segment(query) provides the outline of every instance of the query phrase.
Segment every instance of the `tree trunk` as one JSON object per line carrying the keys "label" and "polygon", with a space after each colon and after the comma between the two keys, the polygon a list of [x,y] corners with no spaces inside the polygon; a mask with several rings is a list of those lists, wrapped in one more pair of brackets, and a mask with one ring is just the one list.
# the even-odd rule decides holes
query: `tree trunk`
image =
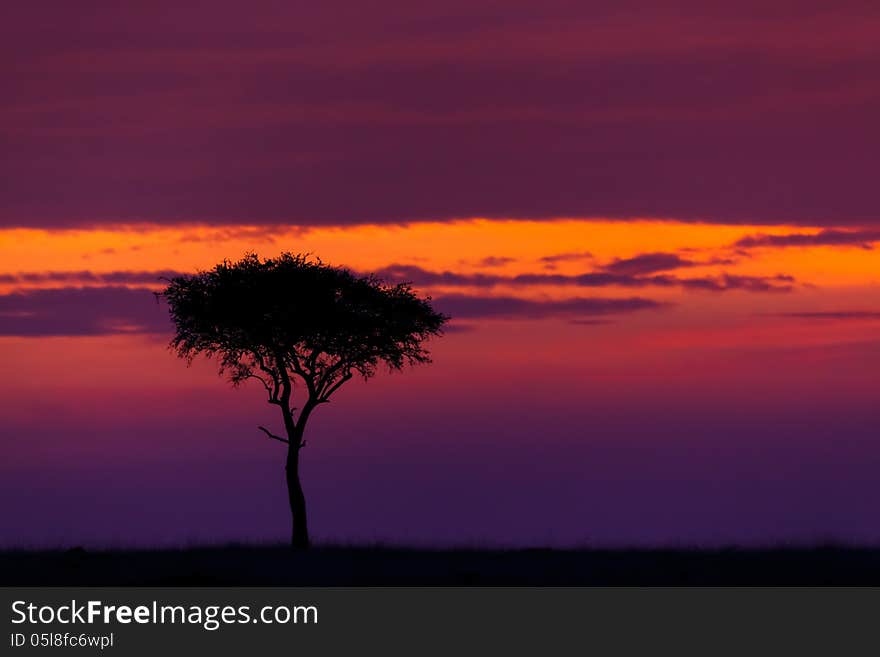
{"label": "tree trunk", "polygon": [[299,462],[299,442],[289,444],[286,468],[286,478],[288,490],[289,502],[292,519],[292,528],[291,547],[295,550],[306,550],[310,544],[308,531],[305,498],[299,476],[298,466]]}

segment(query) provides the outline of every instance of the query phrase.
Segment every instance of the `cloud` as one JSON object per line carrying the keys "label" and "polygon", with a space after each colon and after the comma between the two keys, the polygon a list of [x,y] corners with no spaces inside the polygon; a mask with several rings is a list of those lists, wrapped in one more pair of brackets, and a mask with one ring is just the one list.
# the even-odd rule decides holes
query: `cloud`
{"label": "cloud", "polygon": [[385,267],[372,271],[377,277],[390,281],[405,281],[422,286],[464,286],[491,287],[501,284],[506,281],[510,281],[513,277],[497,274],[466,274],[450,271],[432,271],[417,265],[394,263]]}
{"label": "cloud", "polygon": [[[66,336],[99,336],[142,333],[169,334],[172,328],[166,308],[149,290],[114,286],[100,287],[71,287],[22,291],[0,295],[0,336],[35,337]],[[519,319],[571,318],[583,323],[595,323],[586,318],[662,308],[669,304],[642,298],[578,298],[562,300],[533,300],[511,297],[496,297],[449,294],[434,299],[437,308],[458,320],[490,319],[494,318]],[[469,331],[473,325],[456,321],[452,326],[451,331]]]}
{"label": "cloud", "polygon": [[678,283],[686,288],[691,289],[714,291],[741,290],[751,292],[791,292],[797,279],[789,275],[780,274],[766,277],[731,275],[725,273],[716,278],[701,278],[677,279]]}
{"label": "cloud", "polygon": [[89,226],[137,222],[234,224],[341,225],[464,218],[649,217],[738,224],[877,225],[875,172],[880,168],[876,40],[880,16],[861,0],[840,0],[831,11],[815,2],[792,3],[785,11],[767,10],[767,2],[709,3],[687,0],[672,7],[642,0],[473,2],[461,0],[430,4],[393,0],[316,3],[258,3],[244,12],[240,0],[215,0],[207,13],[202,2],[179,0],[170,14],[143,0],[115,4],[50,0],[19,4],[0,26],[0,82],[6,92],[0,127],[5,158],[0,159],[0,226]]}
{"label": "cloud", "polygon": [[79,271],[61,271],[25,272],[0,274],[0,284],[17,284],[22,285],[48,283],[117,285],[159,285],[163,283],[163,279],[170,279],[180,275],[180,272],[169,270],[147,271],[126,271],[94,272],[86,270]]}
{"label": "cloud", "polygon": [[681,258],[678,254],[658,252],[641,254],[630,258],[617,259],[601,268],[610,273],[632,276],[636,276],[683,268],[697,266],[701,263]]}
{"label": "cloud", "polygon": [[617,259],[612,262],[601,267],[602,271],[629,276],[639,276],[684,268],[706,266],[729,265],[736,264],[736,260],[729,258],[714,258],[705,262],[686,259],[674,253],[659,252],[641,254],[628,258]]}
{"label": "cloud", "polygon": [[479,319],[526,319],[575,318],[626,313],[650,309],[658,309],[669,305],[656,301],[637,297],[627,298],[577,298],[561,300],[532,300],[514,297],[496,297],[460,295],[452,294],[434,298],[437,308],[454,318]]}
{"label": "cloud", "polygon": [[790,292],[796,281],[792,276],[782,274],[764,277],[731,275],[725,273],[715,276],[685,278],[669,275],[659,275],[641,276],[601,271],[573,275],[542,273],[526,273],[510,276],[480,273],[466,274],[449,271],[430,271],[416,265],[393,264],[374,272],[381,278],[392,281],[407,281],[420,286],[470,287],[489,288],[499,286],[531,286],[542,285],[584,287],[588,288],[617,286],[634,288],[655,287],[680,287],[685,289],[721,292],[736,290],[755,292]]}
{"label": "cloud", "polygon": [[801,319],[830,320],[880,320],[880,311],[866,311],[855,310],[851,311],[824,311],[802,312],[779,313],[775,316]]}
{"label": "cloud", "polygon": [[487,267],[497,267],[512,263],[516,261],[516,258],[503,256],[489,256],[480,260],[478,264]]}
{"label": "cloud", "polygon": [[583,251],[581,252],[570,252],[554,254],[541,257],[538,261],[550,265],[554,265],[561,262],[577,261],[587,259],[593,259],[593,254],[587,251]]}
{"label": "cloud", "polygon": [[272,225],[268,226],[246,226],[214,229],[206,232],[187,232],[180,236],[179,242],[220,242],[234,240],[254,240],[263,242],[274,243],[278,232],[285,229],[291,231],[302,233],[306,232],[295,226]]}
{"label": "cloud", "polygon": [[758,234],[745,237],[735,242],[733,246],[741,248],[772,247],[778,248],[793,247],[813,247],[830,246],[855,247],[869,250],[873,248],[873,243],[880,240],[880,230],[863,230],[859,231],[833,230],[829,229],[814,233],[794,233],[782,235],[766,234]]}
{"label": "cloud", "polygon": [[137,333],[170,333],[171,327],[167,309],[159,303],[149,290],[113,286],[103,287],[72,287],[23,291],[0,295],[0,336],[40,337],[53,336],[86,336]]}

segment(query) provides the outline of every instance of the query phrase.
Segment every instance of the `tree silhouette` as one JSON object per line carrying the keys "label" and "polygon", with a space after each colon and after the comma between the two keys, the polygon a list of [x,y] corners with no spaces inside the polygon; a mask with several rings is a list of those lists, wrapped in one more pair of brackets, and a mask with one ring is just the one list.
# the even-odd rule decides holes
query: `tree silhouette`
{"label": "tree silhouette", "polygon": [[292,546],[297,549],[308,548],[309,542],[305,499],[299,476],[299,453],[305,445],[304,432],[312,412],[355,375],[368,380],[382,364],[395,371],[407,365],[431,362],[423,343],[431,336],[440,335],[447,317],[434,311],[428,298],[419,298],[408,284],[388,285],[372,276],[359,276],[346,269],[327,265],[303,255],[283,254],[276,258],[263,260],[251,253],[237,262],[224,261],[210,270],[173,278],[159,295],[167,301],[176,330],[170,346],[189,363],[199,354],[218,359],[221,374],[226,374],[235,387],[253,378],[265,387],[269,403],[279,407],[284,427],[284,436],[259,428],[270,438],[287,444],[286,477],[292,522]]}

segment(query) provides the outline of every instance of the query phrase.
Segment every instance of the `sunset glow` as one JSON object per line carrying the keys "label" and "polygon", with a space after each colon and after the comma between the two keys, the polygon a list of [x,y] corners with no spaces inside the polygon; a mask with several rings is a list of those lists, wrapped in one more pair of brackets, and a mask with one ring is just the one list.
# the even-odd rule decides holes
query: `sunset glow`
{"label": "sunset glow", "polygon": [[[142,1],[104,7],[56,2],[52,13],[20,7],[22,26],[0,26],[4,87],[0,208],[0,357],[8,374],[0,380],[2,543],[160,543],[279,538],[287,529],[276,517],[285,504],[277,449],[255,427],[274,420],[257,385],[233,390],[216,375],[216,364],[198,360],[188,369],[166,348],[172,332],[166,307],[152,295],[171,279],[250,254],[302,253],[391,282],[408,281],[452,319],[444,336],[431,342],[432,365],[352,383],[316,415],[303,470],[319,539],[437,543],[564,544],[751,543],[880,540],[880,442],[880,256],[876,171],[880,170],[878,11],[858,2],[773,9],[760,2],[714,7],[691,1],[674,11],[649,3],[541,3],[511,1],[484,12],[458,0],[430,9],[388,0],[381,11],[348,2],[299,6],[278,2],[253,13],[221,0],[206,14],[199,3],[177,2],[172,12]],[[28,504],[15,502],[31,486]]]}

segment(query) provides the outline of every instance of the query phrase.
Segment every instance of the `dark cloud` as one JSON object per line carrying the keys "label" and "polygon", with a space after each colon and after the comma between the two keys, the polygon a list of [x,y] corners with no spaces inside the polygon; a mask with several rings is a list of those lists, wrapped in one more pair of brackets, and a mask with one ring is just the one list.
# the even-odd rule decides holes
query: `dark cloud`
{"label": "dark cloud", "polygon": [[789,247],[806,247],[829,246],[855,247],[869,250],[873,248],[873,243],[880,240],[880,230],[847,231],[843,230],[824,230],[817,233],[795,233],[783,235],[759,234],[745,237],[735,242],[733,246],[741,248],[770,247],[784,248]]}
{"label": "dark cloud", "polygon": [[182,274],[172,270],[146,271],[128,271],[94,272],[86,270],[79,271],[61,271],[27,272],[0,274],[0,284],[19,284],[64,283],[68,284],[139,285],[162,284],[164,279],[169,279]]}
{"label": "dark cloud", "polygon": [[49,0],[17,4],[0,25],[0,81],[5,92],[0,127],[4,156],[0,162],[0,226],[70,226],[127,222],[322,225],[462,218],[653,217],[719,222],[848,226],[877,224],[875,173],[880,167],[877,35],[880,16],[875,4],[852,0],[835,3],[708,3],[689,0],[671,5],[635,0],[412,3],[398,0],[298,3],[216,0],[206,12],[202,1],[179,0],[169,12],[146,0],[119,2]]}
{"label": "dark cloud", "polygon": [[659,252],[641,254],[628,258],[619,258],[606,265],[602,266],[602,270],[615,274],[630,276],[642,276],[659,272],[670,271],[683,268],[716,265],[729,265],[736,264],[736,260],[729,258],[715,258],[705,262],[686,259],[674,253]]}
{"label": "dark cloud", "polygon": [[731,275],[725,273],[716,278],[699,278],[677,279],[678,283],[684,287],[690,289],[716,291],[739,290],[753,292],[790,292],[793,288],[796,281],[794,277],[780,274],[766,277]]}
{"label": "dark cloud", "polygon": [[560,262],[580,261],[586,259],[592,259],[592,253],[585,251],[580,252],[571,252],[548,255],[540,258],[538,261],[549,265],[554,265]]}
{"label": "dark cloud", "polygon": [[801,319],[834,320],[880,320],[880,311],[824,311],[783,313],[777,314],[777,316]]}
{"label": "dark cloud", "polygon": [[[0,336],[38,337],[57,336],[87,336],[140,333],[170,333],[171,326],[166,309],[149,290],[110,286],[100,287],[37,289],[0,295]],[[576,318],[608,315],[662,307],[666,304],[643,298],[579,298],[556,301],[529,300],[520,298],[472,296],[450,294],[435,299],[437,307],[455,319],[519,318],[523,319],[562,318]],[[451,331],[469,331],[472,325],[454,322]]]}
{"label": "dark cloud", "polygon": [[632,276],[636,276],[689,267],[698,266],[700,263],[682,258],[678,254],[657,252],[642,254],[628,258],[618,259],[602,267],[604,271],[617,274]]}
{"label": "dark cloud", "polygon": [[378,269],[372,272],[378,277],[388,281],[405,281],[422,286],[433,286],[437,285],[450,286],[465,286],[490,287],[501,284],[507,281],[511,281],[513,277],[497,274],[485,274],[481,273],[467,274],[450,271],[432,271],[416,265],[394,263],[386,267]]}
{"label": "dark cloud", "polygon": [[510,276],[480,273],[466,274],[449,271],[430,271],[416,265],[393,264],[375,272],[377,276],[390,281],[406,281],[422,286],[475,287],[550,285],[582,287],[601,287],[616,286],[637,288],[652,287],[681,287],[685,289],[721,292],[733,290],[756,292],[790,292],[796,282],[792,276],[782,274],[764,277],[731,275],[725,273],[715,276],[685,278],[669,275],[640,276],[602,271],[571,275],[543,273],[527,273]]}
{"label": "dark cloud", "polygon": [[443,312],[455,318],[473,319],[478,318],[489,319],[493,318],[514,319],[575,318],[584,316],[605,315],[634,312],[641,310],[662,308],[667,305],[653,300],[636,297],[628,298],[579,298],[560,300],[531,300],[513,297],[493,297],[458,295],[453,294],[435,298],[436,306]]}
{"label": "dark cloud", "polygon": [[82,336],[127,333],[170,333],[171,327],[167,311],[149,290],[110,286],[106,287],[96,287],[43,289],[15,292],[0,296],[0,336],[42,337],[47,336]]}
{"label": "dark cloud", "polygon": [[[148,289],[128,287],[122,285],[150,285],[181,274],[174,271],[119,271],[98,273],[83,271],[8,274],[0,276],[0,283],[13,284],[64,283],[67,287],[42,289],[20,290],[0,296],[0,336],[77,336],[125,333],[162,333],[170,330],[167,314]],[[756,292],[788,291],[793,283],[792,277],[780,276],[766,278],[723,275],[713,278],[682,279],[670,276],[634,276],[601,272],[569,276],[554,274],[524,274],[513,276],[429,271],[414,265],[392,265],[375,273],[388,280],[408,280],[420,285],[456,287],[466,286],[488,288],[500,285],[522,286],[539,285],[559,285],[581,287],[623,286],[628,287],[671,286],[712,291],[739,289]],[[600,321],[579,317],[632,311],[662,306],[658,302],[640,298],[610,299],[579,298],[556,301],[529,300],[515,297],[496,297],[447,294],[437,299],[440,309],[458,318],[518,317],[522,318],[573,317],[577,323],[594,324]],[[452,330],[470,330],[467,325],[456,324]]]}

